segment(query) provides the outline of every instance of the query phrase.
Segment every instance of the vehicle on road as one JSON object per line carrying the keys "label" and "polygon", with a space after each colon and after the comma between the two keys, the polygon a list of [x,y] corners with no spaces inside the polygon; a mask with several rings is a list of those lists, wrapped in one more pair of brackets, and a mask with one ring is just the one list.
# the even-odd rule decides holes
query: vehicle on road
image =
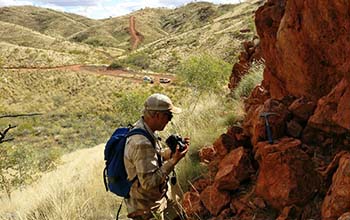
{"label": "vehicle on road", "polygon": [[143,78],[143,82],[148,83],[149,83],[153,84],[154,82],[154,81],[151,77],[147,76],[144,76]]}
{"label": "vehicle on road", "polygon": [[172,81],[168,78],[160,78],[159,81],[161,83],[169,83]]}

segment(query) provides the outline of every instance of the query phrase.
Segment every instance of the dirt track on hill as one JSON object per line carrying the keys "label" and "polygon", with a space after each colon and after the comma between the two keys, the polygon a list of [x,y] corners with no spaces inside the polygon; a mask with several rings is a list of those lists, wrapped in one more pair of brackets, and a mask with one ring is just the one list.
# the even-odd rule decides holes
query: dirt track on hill
{"label": "dirt track on hill", "polygon": [[141,42],[142,38],[142,37],[138,36],[141,34],[137,32],[135,26],[135,18],[134,16],[130,16],[129,23],[129,30],[131,35],[132,43],[132,50],[136,49],[139,43]]}
{"label": "dirt track on hill", "polygon": [[174,80],[175,76],[170,74],[154,73],[147,73],[137,72],[119,69],[109,69],[105,66],[96,66],[82,65],[78,64],[76,65],[72,65],[53,67],[42,67],[30,68],[32,67],[27,68],[19,67],[20,68],[14,67],[6,67],[2,69],[13,70],[29,71],[40,70],[62,70],[80,72],[89,72],[95,74],[106,75],[113,76],[119,78],[126,79],[130,80],[134,82],[141,83],[143,82],[143,77],[147,75],[153,79],[155,84],[159,84],[159,79],[163,78],[167,78],[171,80],[170,85],[173,80]]}

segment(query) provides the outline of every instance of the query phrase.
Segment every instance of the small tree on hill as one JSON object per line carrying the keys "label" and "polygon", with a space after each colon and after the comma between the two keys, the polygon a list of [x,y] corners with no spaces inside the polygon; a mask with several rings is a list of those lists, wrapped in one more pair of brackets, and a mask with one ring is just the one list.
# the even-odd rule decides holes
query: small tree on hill
{"label": "small tree on hill", "polygon": [[204,54],[205,55],[195,56],[191,57],[183,62],[176,71],[178,76],[189,86],[193,88],[199,95],[205,92],[220,92],[227,81],[232,69],[232,65],[222,60],[212,56]]}
{"label": "small tree on hill", "polygon": [[[21,184],[25,176],[31,176],[32,174],[24,164],[25,159],[28,155],[28,152],[26,152],[26,149],[18,149],[14,146],[5,144],[0,146],[0,190],[4,190],[9,199],[11,196],[11,190],[14,184]],[[8,136],[8,132],[12,129],[16,128],[18,126],[9,125],[8,127],[0,131],[0,144],[14,140],[14,138]],[[41,115],[41,113],[30,113],[26,114],[20,114],[0,115],[0,119],[3,118],[8,118],[21,117],[34,116]]]}

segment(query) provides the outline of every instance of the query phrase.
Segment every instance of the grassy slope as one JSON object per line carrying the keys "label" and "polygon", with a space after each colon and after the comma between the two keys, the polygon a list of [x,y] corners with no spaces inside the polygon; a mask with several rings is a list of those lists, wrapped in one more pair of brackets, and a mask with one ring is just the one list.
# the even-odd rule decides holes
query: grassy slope
{"label": "grassy slope", "polygon": [[18,25],[11,23],[4,22],[0,22],[0,33],[1,41],[2,41],[21,46],[29,46],[38,48],[43,49],[47,49],[54,43],[55,39],[54,37],[51,37],[40,33],[28,28]]}
{"label": "grassy slope", "polygon": [[95,64],[109,64],[114,59],[121,55],[125,51],[118,48],[94,47],[90,45],[76,43],[68,41],[69,37],[90,27],[102,23],[101,21],[91,19],[81,16],[67,13],[59,12],[53,10],[29,6],[19,6],[17,7],[4,7],[0,8],[0,40],[3,47],[0,48],[1,52],[0,63],[5,66],[12,67],[37,67],[54,66],[86,63]]}
{"label": "grassy slope", "polygon": [[68,37],[91,26],[101,23],[97,20],[90,19],[85,17],[73,14],[55,11],[50,9],[36,7],[30,6],[16,6],[14,7],[4,7],[0,8],[0,20],[11,23],[18,24],[41,33],[55,37],[60,36],[64,38]]}
{"label": "grassy slope", "polygon": [[[113,219],[119,204],[118,199],[110,193],[106,193],[103,184],[101,174],[104,164],[101,155],[103,155],[103,144],[95,147],[87,149],[82,149],[66,155],[62,159],[62,164],[54,171],[46,173],[40,180],[24,189],[13,192],[11,200],[6,199],[0,200],[0,219],[25,220],[45,219],[49,220],[64,219]],[[121,219],[125,219],[124,211],[125,207],[123,204],[124,208],[121,215]]]}
{"label": "grassy slope", "polygon": [[162,28],[160,20],[162,16],[167,16],[168,14],[171,10],[167,9],[153,9],[147,8],[133,13],[132,14],[136,19],[136,30],[140,33],[141,33],[145,40],[141,43],[144,44],[144,45],[155,41],[164,37],[168,36],[168,35],[167,31]]}
{"label": "grassy slope", "polygon": [[70,42],[63,39],[59,39],[45,35],[22,26],[10,23],[0,21],[0,41],[3,46],[0,48],[1,54],[1,62],[4,66],[17,67],[22,66],[26,67],[37,66],[54,66],[85,63],[107,63],[111,62],[110,57],[119,57],[124,51],[113,48],[104,48],[92,47],[88,45]]}
{"label": "grassy slope", "polygon": [[[236,51],[240,50],[242,41],[247,40],[251,40],[255,34],[253,13],[261,3],[257,0],[253,0],[237,5],[227,5],[219,6],[206,3],[189,4],[189,5],[176,9],[166,17],[162,18],[162,25],[165,30],[169,32],[168,36],[140,48],[139,51],[145,51],[149,56],[151,60],[151,68],[158,69],[163,69],[166,71],[174,71],[177,65],[182,61],[190,56],[204,53],[208,53],[232,63],[236,62]],[[241,33],[240,29],[250,29],[249,33]]]}
{"label": "grassy slope", "polygon": [[220,7],[214,4],[205,2],[199,2],[197,3],[190,3],[185,6],[181,7],[175,9],[165,16],[161,16],[161,24],[163,29],[170,33],[183,33],[194,29],[199,28],[205,25],[211,21],[216,17],[220,16],[223,8],[230,8],[235,6],[229,5],[226,7]]}
{"label": "grassy slope", "polygon": [[130,15],[136,16],[136,28],[143,36],[144,41],[143,44],[148,44],[146,43],[152,42],[162,37],[167,34],[161,28],[159,20],[160,17],[170,10],[164,9],[143,9],[126,16],[122,16],[103,20],[103,23],[87,29],[76,34],[69,38],[77,42],[82,42],[95,45],[101,45],[121,48],[126,49],[130,49],[129,19]]}

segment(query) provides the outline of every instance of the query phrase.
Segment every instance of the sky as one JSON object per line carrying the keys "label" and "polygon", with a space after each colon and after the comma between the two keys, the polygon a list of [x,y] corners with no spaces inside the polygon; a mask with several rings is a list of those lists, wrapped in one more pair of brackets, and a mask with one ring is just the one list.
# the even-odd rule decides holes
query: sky
{"label": "sky", "polygon": [[[0,7],[9,6],[29,5],[41,7],[50,8],[55,10],[69,12],[85,16],[90,18],[99,19],[124,15],[137,10],[147,7],[154,8],[158,7],[162,7],[173,8],[178,7],[190,2],[194,2],[197,0],[0,0]],[[239,3],[241,0],[204,0],[210,2],[217,4],[232,4]]]}

